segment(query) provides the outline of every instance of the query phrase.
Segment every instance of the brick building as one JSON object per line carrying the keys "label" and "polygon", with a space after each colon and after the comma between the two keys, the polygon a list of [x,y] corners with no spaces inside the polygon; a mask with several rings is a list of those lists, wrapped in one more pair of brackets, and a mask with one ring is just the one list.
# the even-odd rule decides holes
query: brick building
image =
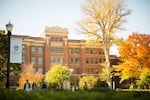
{"label": "brick building", "polygon": [[[23,42],[22,51],[22,62],[25,63],[33,63],[33,71],[38,71],[44,74],[48,71],[52,64],[58,63],[67,65],[70,69],[73,69],[73,74],[71,75],[75,77],[79,77],[83,74],[89,74],[96,75],[100,72],[102,67],[99,64],[104,62],[104,52],[100,44],[91,45],[87,44],[85,40],[74,40],[68,39],[68,35],[69,33],[67,29],[55,26],[53,27],[45,27],[45,29],[43,33],[38,37],[34,37],[19,35],[13,35],[13,37],[20,38],[22,38]],[[111,60],[112,59],[116,58],[116,56],[110,56]]]}

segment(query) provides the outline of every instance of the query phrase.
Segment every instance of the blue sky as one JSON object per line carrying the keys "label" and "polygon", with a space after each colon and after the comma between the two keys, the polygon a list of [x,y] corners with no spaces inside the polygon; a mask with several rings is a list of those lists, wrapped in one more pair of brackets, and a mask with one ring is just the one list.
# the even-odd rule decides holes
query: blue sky
{"label": "blue sky", "polygon": [[136,32],[141,33],[150,34],[150,12],[149,14],[150,8],[150,0],[127,0],[126,3],[126,7],[130,9],[131,9],[131,15],[127,16],[127,23],[124,25],[126,29],[125,31],[122,31],[120,35],[122,35],[123,38],[127,38],[128,36],[132,34],[132,32]]}
{"label": "blue sky", "polygon": [[[72,39],[78,39],[82,38],[82,35],[76,34],[77,33],[76,28],[77,24],[76,23],[83,17],[83,13],[81,11],[81,7],[80,7],[84,0],[0,0],[0,29],[6,29],[5,26],[9,21],[10,20],[12,21],[11,22],[14,26],[13,34],[23,35],[38,36],[41,34],[45,26],[60,26],[66,28],[68,28],[70,35],[69,33],[69,38]],[[119,31],[117,34],[118,37],[122,37],[126,39],[126,38],[134,32],[150,34],[150,12],[149,14],[150,8],[150,0],[126,0],[126,4],[125,2],[126,8],[127,8],[132,10],[132,14],[127,17],[127,23],[123,25],[126,30],[122,31]]]}
{"label": "blue sky", "polygon": [[40,33],[42,29],[46,26],[59,26],[69,28],[70,33],[75,33],[71,31],[74,30],[74,26],[78,20],[80,20],[82,14],[80,8],[80,6],[82,2],[82,0],[0,0],[0,17],[1,15],[0,22],[0,29],[5,29],[5,24],[8,23],[9,19],[11,20],[11,21],[14,25],[14,29],[13,33],[16,34],[21,34],[35,36],[39,36]]}

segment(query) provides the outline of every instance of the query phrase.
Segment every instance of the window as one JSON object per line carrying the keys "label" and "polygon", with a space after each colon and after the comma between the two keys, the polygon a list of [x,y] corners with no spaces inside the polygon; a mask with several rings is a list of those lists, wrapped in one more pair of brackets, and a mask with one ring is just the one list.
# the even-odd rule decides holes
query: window
{"label": "window", "polygon": [[55,63],[54,57],[51,57],[51,62],[52,64]]}
{"label": "window", "polygon": [[60,57],[60,62],[62,65],[63,61],[63,57]]}
{"label": "window", "polygon": [[77,47],[75,50],[76,55],[77,54],[79,54],[79,49]]}
{"label": "window", "polygon": [[73,58],[70,58],[69,60],[69,64],[73,64],[74,60],[73,62]]}
{"label": "window", "polygon": [[58,64],[59,62],[59,58],[57,57],[55,57],[55,63]]}
{"label": "window", "polygon": [[89,60],[90,59],[86,58],[86,64],[89,64]]}
{"label": "window", "polygon": [[43,61],[42,57],[39,57],[38,60],[38,64],[42,64],[43,62]]}
{"label": "window", "polygon": [[99,63],[102,63],[102,59],[100,57],[99,59]]}
{"label": "window", "polygon": [[42,53],[43,52],[43,48],[42,47],[38,47],[38,53]]}
{"label": "window", "polygon": [[76,64],[80,64],[80,59],[78,58],[76,58],[75,61]]}
{"label": "window", "polygon": [[63,38],[61,37],[51,37],[51,41],[60,42],[64,41],[63,40]]}
{"label": "window", "polygon": [[94,49],[90,48],[86,48],[85,53],[88,54],[93,54]]}
{"label": "window", "polygon": [[54,41],[54,37],[51,37],[51,41]]}
{"label": "window", "polygon": [[64,39],[60,37],[59,40],[59,42],[62,42],[63,40]]}
{"label": "window", "polygon": [[56,53],[63,53],[63,48],[59,47],[52,47],[51,50],[51,54]]}
{"label": "window", "polygon": [[89,50],[91,49],[87,48],[86,47],[85,53],[88,54],[89,54]]}
{"label": "window", "polygon": [[97,54],[97,49],[94,49],[93,52],[95,54]]}
{"label": "window", "polygon": [[43,69],[40,67],[39,69],[38,67],[38,72],[41,73],[43,73]]}
{"label": "window", "polygon": [[93,49],[90,49],[90,54],[93,54]]}
{"label": "window", "polygon": [[98,54],[102,54],[101,50],[97,51],[100,53]]}
{"label": "window", "polygon": [[98,59],[96,58],[95,60],[95,64],[98,64]]}
{"label": "window", "polygon": [[58,52],[63,53],[63,48],[59,48],[60,51]]}
{"label": "window", "polygon": [[26,62],[25,57],[26,56],[22,56],[22,62],[25,63]]}
{"label": "window", "polygon": [[31,52],[35,52],[35,47],[33,45],[31,48]]}
{"label": "window", "polygon": [[91,64],[93,64],[93,58],[91,58]]}
{"label": "window", "polygon": [[58,47],[55,47],[55,53],[58,53],[59,52]]}
{"label": "window", "polygon": [[31,63],[35,63],[35,57],[31,57]]}
{"label": "window", "polygon": [[51,49],[51,53],[52,55],[55,51],[55,48],[53,46]]}
{"label": "window", "polygon": [[24,44],[22,47],[22,51],[25,52],[26,50],[26,46]]}
{"label": "window", "polygon": [[100,54],[104,54],[104,53],[103,49],[99,49],[98,52]]}
{"label": "window", "polygon": [[93,58],[93,64],[96,64],[96,60],[97,59]]}
{"label": "window", "polygon": [[57,42],[58,41],[58,37],[54,37],[54,41]]}
{"label": "window", "polygon": [[73,49],[71,48],[69,48],[69,54],[73,54]]}

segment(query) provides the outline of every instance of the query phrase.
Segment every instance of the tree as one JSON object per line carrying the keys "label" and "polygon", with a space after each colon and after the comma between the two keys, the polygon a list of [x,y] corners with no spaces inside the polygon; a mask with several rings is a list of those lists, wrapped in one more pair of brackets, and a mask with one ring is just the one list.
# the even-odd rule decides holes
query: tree
{"label": "tree", "polygon": [[62,89],[62,84],[64,81],[69,79],[70,77],[70,72],[68,67],[64,65],[56,64],[57,65],[53,65],[51,68],[46,74],[45,80],[46,82],[54,85],[54,84],[59,87],[61,86]]}
{"label": "tree", "polygon": [[[83,33],[87,34],[91,37],[94,37],[95,40],[97,40],[98,44],[101,40],[101,46],[103,47],[105,56],[105,63],[107,68],[109,69],[110,67],[109,55],[110,47],[114,41],[115,38],[114,35],[117,30],[122,29],[122,27],[121,27],[126,21],[125,17],[130,14],[130,12],[129,10],[125,10],[123,4],[124,4],[124,0],[86,0],[86,1],[82,6],[82,10],[85,15],[85,16],[81,21],[79,24],[80,27]],[[111,88],[111,85],[109,81],[109,85]],[[110,75],[109,76],[110,78]]]}
{"label": "tree", "polygon": [[137,81],[137,84],[141,86],[143,86],[150,89],[150,69],[145,68],[141,73],[140,77],[140,81]]}
{"label": "tree", "polygon": [[114,75],[118,75],[121,79],[120,83],[121,82],[125,80],[127,80],[131,78],[134,78],[138,80],[143,80],[142,77],[149,72],[150,72],[150,35],[144,34],[140,34],[134,33],[130,36],[129,36],[127,40],[120,42],[119,43],[119,52],[121,56],[121,61],[119,65],[114,66],[114,70],[115,70],[118,72]]}
{"label": "tree", "polygon": [[[6,35],[4,30],[0,30],[0,80],[3,80],[6,76],[7,71],[6,73],[7,66],[8,52],[8,39],[7,35]],[[18,72],[20,69],[19,65],[17,64],[10,64],[10,72],[18,73]]]}
{"label": "tree", "polygon": [[2,80],[6,75],[6,71],[7,57],[7,48],[8,50],[7,46],[8,44],[6,43],[8,43],[7,39],[7,35],[3,34],[6,32],[4,30],[0,30],[0,80]]}
{"label": "tree", "polygon": [[19,83],[18,81],[19,85],[20,86],[18,87],[23,88],[24,84],[25,84],[26,80],[30,80],[28,81],[32,84],[34,81],[36,84],[40,84],[41,80],[42,82],[43,76],[42,74],[38,72],[34,73],[32,67],[33,69],[33,64],[22,64],[22,71],[20,73]]}
{"label": "tree", "polygon": [[109,78],[109,72],[108,68],[104,67],[103,67],[102,71],[99,75],[101,80],[107,82],[108,84]]}
{"label": "tree", "polygon": [[82,91],[84,89],[85,81],[87,84],[88,90],[91,90],[92,89],[97,85],[98,81],[98,77],[90,76],[82,76],[84,77],[80,78],[79,83],[79,87]]}

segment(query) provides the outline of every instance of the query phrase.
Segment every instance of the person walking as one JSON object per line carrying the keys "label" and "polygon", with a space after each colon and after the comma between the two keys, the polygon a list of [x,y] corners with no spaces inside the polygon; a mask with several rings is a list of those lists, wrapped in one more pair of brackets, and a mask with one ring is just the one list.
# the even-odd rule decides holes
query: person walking
{"label": "person walking", "polygon": [[30,89],[30,84],[28,80],[26,80],[26,83],[24,85],[24,89],[25,91],[29,91]]}
{"label": "person walking", "polygon": [[44,81],[44,79],[41,84],[41,89],[48,89],[47,85]]}
{"label": "person walking", "polygon": [[88,86],[86,81],[84,84],[84,90],[88,90]]}
{"label": "person walking", "polygon": [[37,89],[36,83],[34,82],[33,81],[32,87],[32,91],[36,91]]}

